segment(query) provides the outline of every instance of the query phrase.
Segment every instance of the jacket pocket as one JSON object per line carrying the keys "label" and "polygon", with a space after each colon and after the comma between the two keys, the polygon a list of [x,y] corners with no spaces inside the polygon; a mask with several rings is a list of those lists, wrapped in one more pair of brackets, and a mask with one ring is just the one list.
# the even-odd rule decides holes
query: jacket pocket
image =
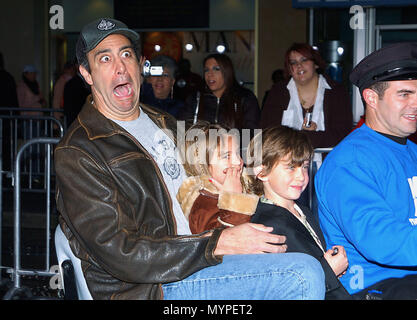
{"label": "jacket pocket", "polygon": [[118,166],[118,165],[127,161],[129,161],[137,159],[147,159],[148,157],[144,154],[137,152],[127,152],[129,153],[124,153],[124,154],[118,157],[112,159],[109,163],[110,166]]}

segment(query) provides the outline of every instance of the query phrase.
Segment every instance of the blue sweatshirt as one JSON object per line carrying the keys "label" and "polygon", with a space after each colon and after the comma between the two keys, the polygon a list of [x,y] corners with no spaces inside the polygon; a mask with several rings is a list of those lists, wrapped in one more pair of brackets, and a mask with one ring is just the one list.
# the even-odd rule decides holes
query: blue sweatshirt
{"label": "blue sweatshirt", "polygon": [[340,280],[349,293],[355,293],[383,279],[394,277],[402,277],[409,274],[417,274],[417,145],[407,139],[406,145],[402,145],[386,137],[363,125],[348,136],[327,156],[315,179],[315,186],[319,203],[319,214],[320,224],[329,249],[334,245],[341,245],[345,247],[349,263],[349,269]]}

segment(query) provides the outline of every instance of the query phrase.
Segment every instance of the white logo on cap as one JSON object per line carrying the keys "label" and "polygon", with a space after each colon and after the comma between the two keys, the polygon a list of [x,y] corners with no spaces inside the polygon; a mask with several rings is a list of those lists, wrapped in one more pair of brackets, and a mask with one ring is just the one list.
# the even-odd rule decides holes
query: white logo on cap
{"label": "white logo on cap", "polygon": [[110,30],[114,28],[115,26],[115,24],[110,21],[108,21],[104,19],[102,19],[97,27],[99,30],[104,31]]}

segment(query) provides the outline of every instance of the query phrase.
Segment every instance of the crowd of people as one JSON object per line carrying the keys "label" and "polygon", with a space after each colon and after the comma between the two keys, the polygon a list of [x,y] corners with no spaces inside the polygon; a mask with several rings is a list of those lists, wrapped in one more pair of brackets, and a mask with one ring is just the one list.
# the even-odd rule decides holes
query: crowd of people
{"label": "crowd of people", "polygon": [[[51,98],[51,104],[50,108],[42,91],[38,79],[38,71],[35,65],[31,64],[24,65],[22,70],[21,79],[16,82],[12,75],[5,70],[3,57],[0,52],[0,77],[2,85],[2,98],[0,107],[7,108],[20,108],[24,109],[18,114],[28,116],[43,116],[42,109],[53,109],[60,110],[53,114],[57,119],[63,121],[65,114],[67,126],[71,124],[78,114],[85,102],[86,97],[91,93],[89,88],[84,82],[77,71],[78,67],[76,62],[69,61],[64,64],[62,71],[54,82]],[[8,111],[6,114],[11,115]],[[29,109],[37,109],[32,111]]]}
{"label": "crowd of people", "polygon": [[[399,43],[384,47],[368,55],[351,72],[350,81],[359,88],[365,108],[364,120],[354,129],[350,97],[345,87],[325,74],[325,63],[317,50],[304,43],[293,43],[283,58],[284,69],[274,72],[273,85],[265,95],[261,108],[256,95],[237,81],[232,61],[226,54],[209,54],[203,61],[203,76],[192,74],[188,60],[178,62],[162,54],[151,59],[151,65],[163,68],[161,73],[144,76],[139,34],[119,20],[104,18],[88,23],[81,31],[76,47],[77,65],[57,82],[53,107],[65,108],[65,90],[73,79],[89,87],[78,104],[83,105],[54,152],[59,223],[74,253],[80,260],[89,291],[94,299],[164,299],[168,300],[213,299],[417,299],[417,255],[413,247],[417,240],[417,145],[409,139],[417,131],[417,42]],[[41,104],[42,96],[33,82],[33,69],[25,68],[22,80],[31,99]],[[313,203],[309,205],[306,191],[309,184],[314,184]],[[314,152],[314,148],[332,148],[326,158]],[[242,145],[243,130],[250,130],[250,144]]]}

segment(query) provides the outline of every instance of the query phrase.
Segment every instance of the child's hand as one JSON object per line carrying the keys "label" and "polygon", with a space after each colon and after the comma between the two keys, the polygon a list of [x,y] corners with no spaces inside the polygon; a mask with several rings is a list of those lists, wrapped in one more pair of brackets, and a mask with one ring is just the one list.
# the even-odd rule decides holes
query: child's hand
{"label": "child's hand", "polygon": [[[346,252],[343,246],[333,246],[332,249],[331,249],[326,252],[325,252],[324,256],[326,260],[336,275],[338,277],[339,277],[343,276],[346,272],[348,265],[348,260],[346,254]],[[336,247],[338,252],[335,255],[331,255],[334,253],[334,249],[336,249]]]}
{"label": "child's hand", "polygon": [[223,183],[221,183],[212,178],[210,180],[215,186],[219,191],[225,191],[238,193],[242,193],[243,191],[242,187],[241,178],[242,168],[233,166],[226,169],[225,170],[226,177]]}

